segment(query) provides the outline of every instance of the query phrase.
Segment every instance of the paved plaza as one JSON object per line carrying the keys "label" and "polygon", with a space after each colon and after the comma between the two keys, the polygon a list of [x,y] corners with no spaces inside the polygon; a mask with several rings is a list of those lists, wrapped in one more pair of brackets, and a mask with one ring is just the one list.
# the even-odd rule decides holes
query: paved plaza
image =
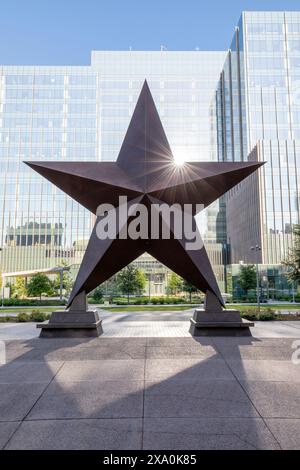
{"label": "paved plaza", "polygon": [[38,339],[35,324],[0,324],[0,339],[6,342],[6,364],[0,366],[0,447],[4,449],[285,449],[300,449],[300,365],[292,363],[293,345],[300,337],[300,322],[261,322],[252,329],[253,338],[191,338],[188,333],[190,312],[102,313],[104,336],[93,339]]}

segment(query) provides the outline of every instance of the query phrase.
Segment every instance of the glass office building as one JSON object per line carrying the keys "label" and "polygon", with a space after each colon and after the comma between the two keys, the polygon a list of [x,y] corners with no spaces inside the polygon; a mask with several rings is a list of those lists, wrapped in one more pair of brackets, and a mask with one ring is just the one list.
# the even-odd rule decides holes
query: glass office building
{"label": "glass office building", "polygon": [[[0,66],[0,180],[0,270],[4,273],[13,273],[38,269],[52,268],[64,262],[76,268],[82,259],[94,222],[93,216],[78,204],[25,165],[23,160],[38,160],[111,161],[116,159],[144,80],[147,79],[176,159],[182,159],[194,161],[216,159],[210,116],[210,105],[218,78],[226,56],[226,52],[172,52],[160,51],[93,52],[90,66],[78,67]],[[217,209],[212,209],[207,218],[201,216],[200,221],[219,280],[223,283],[222,249],[216,241],[212,227]],[[143,266],[153,264],[151,260],[143,259]],[[162,293],[158,287],[156,293]]]}
{"label": "glass office building", "polygon": [[[262,169],[230,192],[226,198],[227,239],[229,244],[232,265],[243,261],[253,263],[257,261],[263,265],[262,270],[277,270],[278,276],[282,270],[281,262],[286,256],[292,241],[292,226],[299,223],[300,140],[300,12],[243,12],[235,32],[218,85],[216,96],[217,142],[219,159],[225,161],[235,161],[253,159],[267,162]],[[250,249],[257,244],[262,249],[258,252]]]}
{"label": "glass office building", "polygon": [[[237,266],[240,261],[250,263],[259,262],[262,270],[275,279],[273,285],[283,283],[281,262],[292,244],[292,228],[299,220],[300,144],[300,12],[243,12],[228,52],[178,51],[92,51],[91,66],[77,67],[1,66],[0,74],[0,271],[8,273],[55,267],[65,262],[76,270],[83,256],[94,221],[93,216],[74,201],[23,164],[23,160],[62,160],[111,161],[116,159],[143,82],[147,79],[176,159],[196,161],[204,160],[237,161],[256,159],[267,162],[260,171],[231,191],[218,203],[213,205],[198,219],[205,243],[222,291],[226,290],[226,265]],[[167,270],[146,255],[137,262],[157,280],[153,294],[162,294],[166,284]],[[249,249],[257,244],[261,249],[258,253]]]}

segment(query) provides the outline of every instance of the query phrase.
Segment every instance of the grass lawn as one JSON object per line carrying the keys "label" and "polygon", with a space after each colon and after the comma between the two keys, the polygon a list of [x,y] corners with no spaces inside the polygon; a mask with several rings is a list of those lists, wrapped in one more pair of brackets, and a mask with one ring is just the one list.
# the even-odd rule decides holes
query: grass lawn
{"label": "grass lawn", "polygon": [[134,312],[139,311],[182,311],[198,307],[195,305],[186,305],[182,306],[178,305],[174,306],[170,305],[144,305],[140,306],[134,305],[123,306],[119,306],[107,307],[103,307],[103,310],[110,311]]}
{"label": "grass lawn", "polygon": [[19,307],[4,308],[0,308],[0,314],[8,314],[6,315],[17,313],[32,313],[33,310],[37,310],[44,313],[50,313],[54,311],[63,310],[64,310],[64,306],[52,307],[40,307],[36,306],[28,307],[21,307],[17,306]]}
{"label": "grass lawn", "polygon": [[[133,305],[105,307],[103,309],[107,311],[122,311],[126,312],[147,311],[182,311],[195,308],[199,306],[195,304],[188,304],[184,305],[177,305],[173,306],[169,305],[153,305],[139,306]],[[300,310],[300,304],[261,304],[261,310],[265,310],[269,308],[273,310]],[[256,310],[258,306],[254,305],[232,304],[226,304],[226,307],[243,311]]]}
{"label": "grass lawn", "polygon": [[[261,309],[267,309],[269,308],[273,310],[299,310],[300,312],[300,304],[288,303],[286,304],[261,304]],[[237,309],[241,311],[255,309],[257,309],[257,305],[234,304],[233,304],[226,304],[226,307],[229,308]]]}
{"label": "grass lawn", "polygon": [[[101,308],[106,311],[130,312],[136,312],[141,311],[145,312],[158,311],[182,311],[197,308],[198,304],[187,304],[185,305],[132,305],[106,306]],[[13,308],[0,308],[0,314],[27,313],[31,313],[34,309],[44,313],[50,313],[54,311],[64,310],[64,306],[48,307],[40,307],[36,306],[28,307],[21,307],[20,306]],[[291,311],[296,310],[300,310],[300,304],[289,304],[261,304],[261,311],[270,308],[273,310],[286,310]],[[226,307],[243,311],[256,310],[258,306],[254,305],[234,304],[227,304]],[[92,303],[88,308],[93,309]]]}

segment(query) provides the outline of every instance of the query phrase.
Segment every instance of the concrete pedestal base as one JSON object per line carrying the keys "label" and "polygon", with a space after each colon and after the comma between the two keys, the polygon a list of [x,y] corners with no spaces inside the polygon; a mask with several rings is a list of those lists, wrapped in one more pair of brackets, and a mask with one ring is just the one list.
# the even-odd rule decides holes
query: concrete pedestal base
{"label": "concrete pedestal base", "polygon": [[70,311],[61,311],[53,312],[48,323],[37,324],[37,328],[41,329],[40,337],[48,338],[59,337],[71,337],[75,338],[82,337],[97,337],[103,334],[102,325],[102,321],[100,319],[97,311],[91,311],[74,310]]}
{"label": "concrete pedestal base", "polygon": [[86,295],[84,291],[74,298],[69,311],[61,311],[53,312],[48,323],[37,324],[37,328],[41,329],[40,337],[46,338],[63,337],[75,338],[86,337],[97,337],[103,334],[102,325],[102,321],[100,319],[97,311],[89,311],[88,308]]}
{"label": "concrete pedestal base", "polygon": [[218,310],[214,311],[202,309],[197,309],[194,313],[189,331],[192,336],[252,336],[249,328],[254,326],[254,323],[242,319],[238,310]]}

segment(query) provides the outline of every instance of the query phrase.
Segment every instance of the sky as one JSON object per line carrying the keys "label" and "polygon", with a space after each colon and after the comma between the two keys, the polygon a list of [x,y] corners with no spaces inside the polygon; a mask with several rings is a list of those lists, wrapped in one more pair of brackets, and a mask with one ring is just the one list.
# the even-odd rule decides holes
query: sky
{"label": "sky", "polygon": [[226,50],[229,46],[234,29],[242,10],[300,10],[299,0],[173,0],[1,0],[0,29],[0,65],[86,65],[90,63],[90,50],[128,50],[131,46],[132,50],[159,50],[162,44],[169,50]]}

